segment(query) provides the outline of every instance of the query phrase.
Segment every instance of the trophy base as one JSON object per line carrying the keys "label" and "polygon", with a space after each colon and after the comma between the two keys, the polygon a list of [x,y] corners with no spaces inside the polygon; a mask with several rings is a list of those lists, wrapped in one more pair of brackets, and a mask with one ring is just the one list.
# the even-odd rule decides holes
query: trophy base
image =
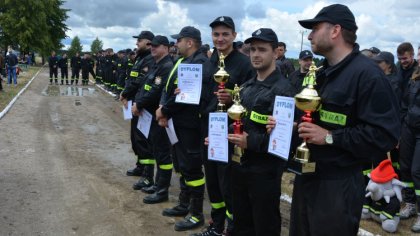
{"label": "trophy base", "polygon": [[288,164],[288,170],[298,175],[310,175],[315,173],[316,163],[314,162],[310,162],[302,163],[302,162],[298,160],[292,159]]}
{"label": "trophy base", "polygon": [[242,148],[239,147],[235,145],[234,147],[234,151],[232,155],[232,161],[236,162],[240,164],[241,162],[241,158],[243,154],[243,152]]}

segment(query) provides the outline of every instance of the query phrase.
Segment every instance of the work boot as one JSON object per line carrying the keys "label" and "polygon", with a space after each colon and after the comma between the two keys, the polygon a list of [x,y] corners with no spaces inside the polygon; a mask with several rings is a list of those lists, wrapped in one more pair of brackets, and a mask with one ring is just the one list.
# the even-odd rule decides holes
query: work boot
{"label": "work boot", "polygon": [[153,185],[149,187],[142,188],[141,191],[148,194],[154,194],[157,190],[157,188],[158,190],[157,185]]}
{"label": "work boot", "polygon": [[140,178],[138,182],[133,185],[133,189],[136,190],[141,190],[143,188],[148,187],[153,185],[154,183],[153,179],[145,177],[144,178]]}
{"label": "work boot", "polygon": [[140,166],[136,166],[136,167],[130,170],[127,170],[126,175],[129,176],[142,176],[143,168]]}
{"label": "work boot", "polygon": [[143,202],[147,204],[155,204],[163,202],[168,201],[168,189],[161,189],[152,194],[147,196],[143,199]]}
{"label": "work boot", "polygon": [[184,217],[189,213],[190,197],[188,192],[182,189],[179,195],[179,204],[171,208],[164,209],[162,213],[162,215],[171,217],[180,216],[184,216]]}
{"label": "work boot", "polygon": [[221,236],[222,234],[222,232],[218,232],[212,225],[209,225],[205,230],[199,233],[195,233],[190,235],[191,236]]}
{"label": "work boot", "polygon": [[191,198],[190,210],[191,214],[180,221],[176,222],[175,226],[175,230],[178,231],[184,231],[194,229],[200,227],[204,225],[203,206],[203,198]]}
{"label": "work boot", "polygon": [[184,220],[183,220],[176,222],[174,227],[175,231],[185,231],[193,229],[195,229],[204,225],[204,219],[203,215],[199,216],[193,216],[192,215],[185,217]]}
{"label": "work boot", "polygon": [[418,215],[415,221],[414,222],[414,223],[411,228],[412,231],[416,233],[419,233],[420,231],[420,215]]}
{"label": "work boot", "polygon": [[55,79],[55,84],[58,85],[58,79]]}
{"label": "work boot", "polygon": [[415,204],[411,203],[405,203],[404,207],[400,210],[400,219],[407,219],[413,216],[417,215],[416,208]]}

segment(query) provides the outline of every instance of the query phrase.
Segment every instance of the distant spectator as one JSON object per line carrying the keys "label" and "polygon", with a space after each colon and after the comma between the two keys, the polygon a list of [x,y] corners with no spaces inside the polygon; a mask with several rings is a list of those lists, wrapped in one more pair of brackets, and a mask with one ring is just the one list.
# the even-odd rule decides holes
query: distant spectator
{"label": "distant spectator", "polygon": [[211,54],[210,47],[208,44],[205,44],[200,47],[200,51],[207,57],[210,58]]}
{"label": "distant spectator", "polygon": [[420,61],[420,45],[418,48],[417,59],[417,61]]}
{"label": "distant spectator", "polygon": [[375,47],[372,47],[368,49],[372,54],[372,57],[374,57],[380,53],[381,51],[381,50]]}
{"label": "distant spectator", "polygon": [[276,67],[280,69],[281,72],[287,79],[291,73],[295,71],[295,69],[292,62],[285,57],[285,53],[287,52],[286,44],[283,42],[278,42],[278,52],[277,56]]}
{"label": "distant spectator", "polygon": [[27,65],[31,66],[32,64],[32,57],[28,54],[25,55],[25,56],[27,59],[26,63],[27,61]]}
{"label": "distant spectator", "polygon": [[372,58],[373,56],[372,52],[368,49],[364,49],[360,51],[362,55],[363,55],[369,58]]}
{"label": "distant spectator", "polygon": [[18,60],[17,56],[14,53],[12,48],[10,47],[9,47],[7,56],[6,57],[6,67],[8,76],[8,80],[7,84],[9,85],[12,83],[12,79],[13,77],[13,82],[16,87],[17,85],[17,76],[16,71],[17,73]]}
{"label": "distant spectator", "polygon": [[411,43],[407,42],[404,42],[399,45],[397,49],[397,55],[399,63],[397,74],[398,78],[399,76],[400,86],[402,94],[406,94],[404,92],[407,86],[408,86],[408,82],[412,75],[414,70],[418,67],[418,63],[414,58],[414,49]]}
{"label": "distant spectator", "polygon": [[401,90],[399,82],[399,77],[396,75],[397,69],[394,62],[394,56],[391,52],[381,51],[379,54],[372,58],[374,61],[378,63],[378,65],[382,70],[385,73],[386,77],[390,83],[398,99],[399,103],[401,99]]}
{"label": "distant spectator", "polygon": [[4,72],[3,71],[5,65],[5,61],[3,56],[1,52],[0,55],[0,92],[3,91],[2,82],[2,77]]}
{"label": "distant spectator", "polygon": [[238,47],[238,51],[249,57],[250,49],[250,44],[247,44],[243,43],[239,49]]}

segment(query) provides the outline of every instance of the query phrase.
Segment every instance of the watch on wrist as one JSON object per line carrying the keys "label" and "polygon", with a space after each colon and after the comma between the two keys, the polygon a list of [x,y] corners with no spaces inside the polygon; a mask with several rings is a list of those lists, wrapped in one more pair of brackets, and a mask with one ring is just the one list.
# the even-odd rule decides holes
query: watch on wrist
{"label": "watch on wrist", "polygon": [[330,145],[333,144],[333,138],[331,133],[329,132],[328,132],[325,137],[325,140],[326,144]]}

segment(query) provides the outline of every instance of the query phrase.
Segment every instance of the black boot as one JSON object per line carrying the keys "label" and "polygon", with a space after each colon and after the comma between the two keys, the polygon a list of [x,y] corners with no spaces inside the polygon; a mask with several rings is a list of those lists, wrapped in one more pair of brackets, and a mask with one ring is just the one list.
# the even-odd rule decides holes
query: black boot
{"label": "black boot", "polygon": [[152,186],[154,183],[153,179],[154,171],[154,166],[153,164],[149,165],[149,164],[144,166],[142,178],[135,184],[133,185],[133,189],[136,190],[140,190],[143,188]]}
{"label": "black boot", "polygon": [[168,201],[168,190],[167,188],[165,189],[161,189],[150,195],[145,197],[143,200],[144,203],[149,204],[155,204],[163,202]]}
{"label": "black boot", "polygon": [[171,208],[164,209],[162,213],[162,215],[171,217],[178,216],[185,216],[187,215],[189,211],[190,199],[190,194],[188,188],[185,184],[185,182],[183,178],[181,176],[180,181],[180,185],[181,191],[179,195],[179,204]]}
{"label": "black boot", "polygon": [[203,198],[192,198],[191,201],[191,205],[190,210],[191,214],[182,220],[175,223],[175,228],[174,226],[175,231],[185,231],[193,229],[200,227],[204,225],[203,206]]}
{"label": "black boot", "polygon": [[55,84],[58,85],[58,79],[55,79]]}
{"label": "black boot", "polygon": [[143,171],[144,167],[143,169],[144,166],[140,164],[141,165],[138,165],[134,168],[130,170],[127,170],[126,175],[129,176],[142,176]]}
{"label": "black boot", "polygon": [[53,79],[50,78],[50,85],[52,85]]}
{"label": "black boot", "polygon": [[141,191],[148,194],[153,194],[158,190],[157,185],[153,185],[149,187],[142,188]]}
{"label": "black boot", "polygon": [[223,229],[221,232],[219,229],[219,231],[215,229],[212,225],[209,225],[204,231],[197,233],[192,234],[189,236],[222,236],[223,234]]}

